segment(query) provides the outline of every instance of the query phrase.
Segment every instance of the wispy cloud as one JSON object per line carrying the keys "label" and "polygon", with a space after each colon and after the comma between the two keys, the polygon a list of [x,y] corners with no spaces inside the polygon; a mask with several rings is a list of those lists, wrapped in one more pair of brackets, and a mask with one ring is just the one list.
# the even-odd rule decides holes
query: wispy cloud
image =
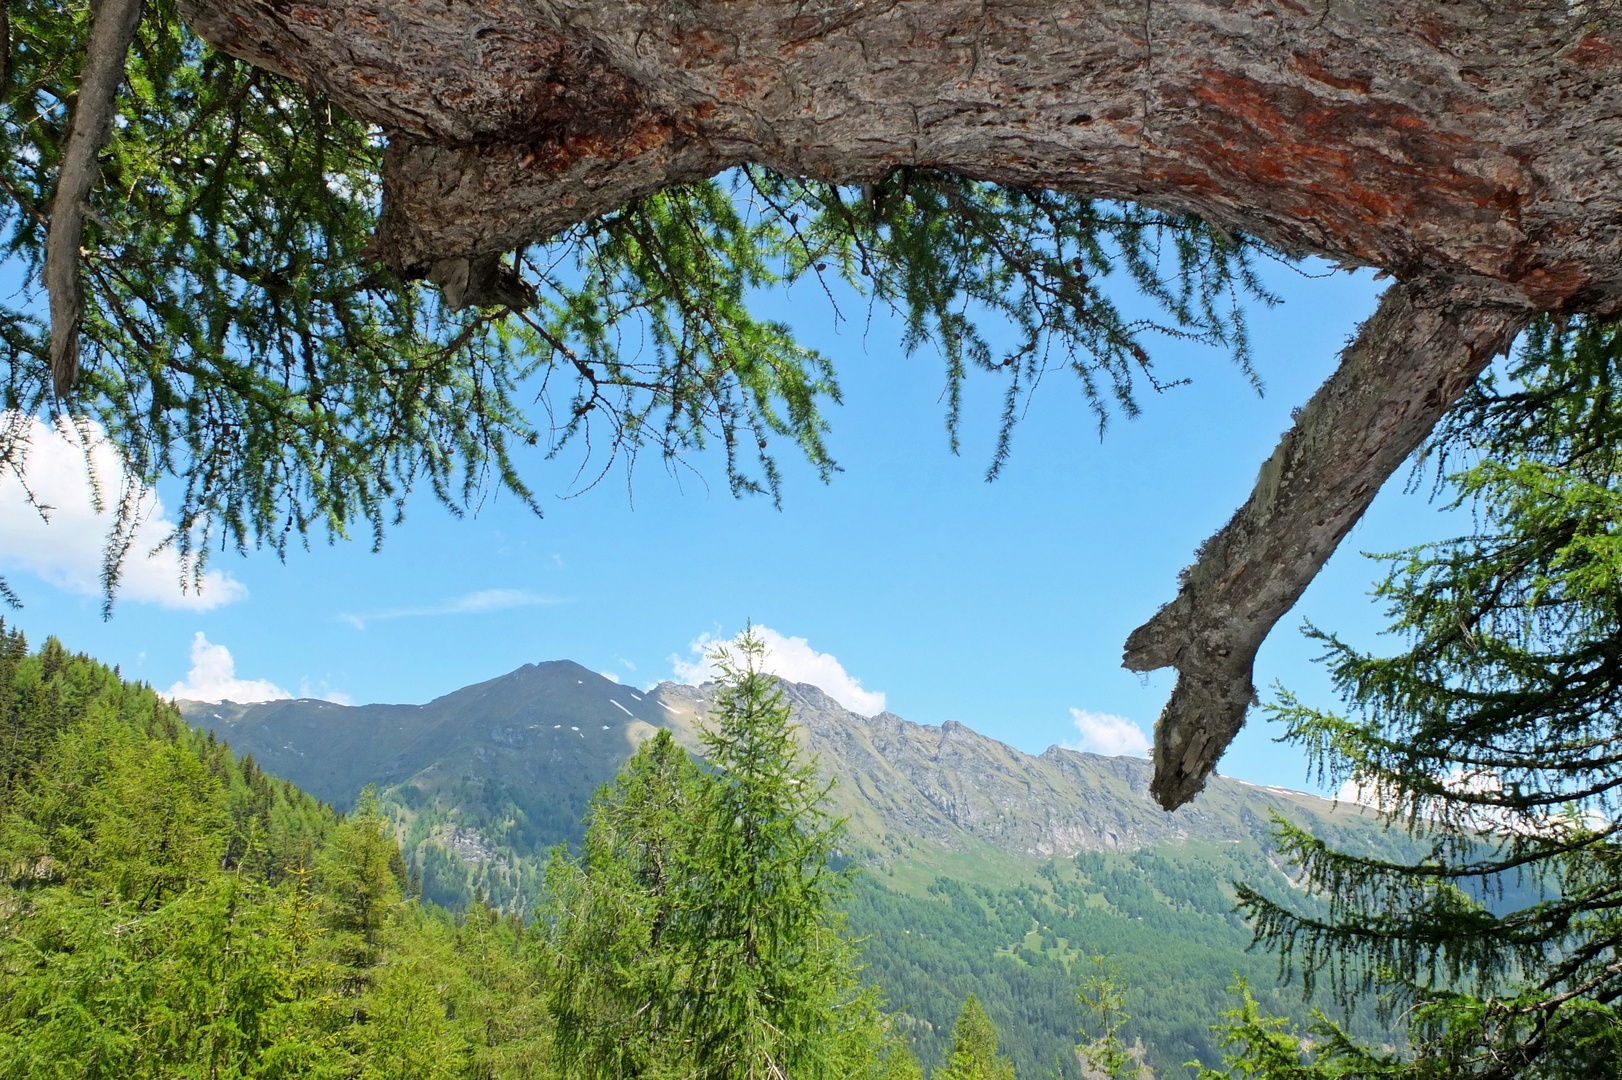
{"label": "wispy cloud", "polygon": [[167,695],[172,698],[214,702],[227,700],[239,703],[257,702],[291,698],[291,694],[268,680],[247,680],[236,677],[233,657],[225,646],[209,642],[202,631],[195,634],[191,649],[191,667],[185,680],[170,687]]}
{"label": "wispy cloud", "polygon": [[353,698],[348,694],[331,687],[329,683],[323,680],[318,683],[313,683],[307,678],[303,678],[300,683],[297,697],[304,698],[314,698],[345,706],[353,705]]}
{"label": "wispy cloud", "polygon": [[1078,741],[1065,741],[1062,745],[1068,749],[1110,756],[1147,756],[1151,744],[1149,739],[1138,724],[1124,717],[1072,707],[1071,712],[1074,723],[1081,737]]}
{"label": "wispy cloud", "polygon": [[62,420],[54,427],[16,413],[0,412],[0,440],[15,438],[26,447],[26,486],[8,471],[0,473],[0,569],[21,568],[67,591],[91,595],[101,593],[104,556],[121,507],[135,524],[117,593],[117,599],[201,611],[247,598],[248,588],[229,575],[212,569],[194,586],[174,547],[165,543],[175,528],[154,491],[128,487],[122,463],[100,427],[88,422],[80,429]]}
{"label": "wispy cloud", "polygon": [[369,623],[406,618],[482,614],[527,607],[560,605],[569,601],[520,589],[490,589],[469,593],[430,605],[392,609],[366,614],[340,613],[338,618],[363,631]]}
{"label": "wispy cloud", "polygon": [[[764,670],[785,680],[815,685],[848,709],[863,716],[873,716],[885,709],[886,695],[882,692],[865,690],[858,679],[850,675],[832,654],[818,652],[809,646],[807,639],[786,636],[768,627],[756,625],[753,632],[765,643]],[[723,639],[705,632],[689,645],[690,661],[676,656],[671,657],[676,679],[692,686],[715,679],[718,671],[711,655],[717,647],[728,646],[734,639]]]}

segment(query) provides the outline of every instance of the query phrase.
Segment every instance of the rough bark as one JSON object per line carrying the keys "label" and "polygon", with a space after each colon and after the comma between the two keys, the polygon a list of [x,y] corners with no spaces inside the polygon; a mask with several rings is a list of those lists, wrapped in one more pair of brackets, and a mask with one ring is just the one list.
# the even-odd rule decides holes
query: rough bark
{"label": "rough bark", "polygon": [[118,88],[123,80],[126,57],[140,21],[142,0],[100,0],[95,6],[74,109],[51,206],[45,254],[44,280],[48,291],[51,323],[51,371],[55,396],[60,400],[69,394],[79,370],[79,326],[84,307],[80,266],[80,253],[89,196],[101,174],[98,156],[110,130]]}
{"label": "rough bark", "polygon": [[779,0],[700,4],[597,0],[349,0],[188,0],[191,24],[215,45],[297,78],[390,130],[381,254],[400,270],[425,274],[435,261],[505,252],[639,195],[748,161],[825,179],[860,182],[902,165],[928,165],[1011,184],[1055,187],[1190,211],[1281,245],[1408,275],[1424,272],[1489,279],[1504,300],[1543,309],[1585,308],[1622,301],[1622,13],[1614,2],[1413,0]]}
{"label": "rough bark", "polygon": [[1614,0],[759,0],[706,4],[592,0],[182,0],[193,27],[217,46],[301,81],[389,130],[378,253],[399,272],[436,281],[454,302],[478,296],[500,255],[643,194],[749,162],[835,182],[866,182],[905,164],[1189,212],[1291,250],[1389,270],[1400,282],[1265,467],[1250,502],[1204,549],[1175,601],[1130,639],[1128,667],[1179,666],[1181,678],[1156,731],[1157,797],[1169,807],[1191,798],[1245,716],[1256,647],[1448,403],[1535,312],[1622,311],[1622,3]]}
{"label": "rough bark", "polygon": [[1202,547],[1195,564],[1185,571],[1178,596],[1128,638],[1123,663],[1132,670],[1177,666],[1180,679],[1155,727],[1155,779],[1150,792],[1169,810],[1194,796],[1241,725],[1255,694],[1251,679],[1254,658],[1269,629],[1289,610],[1394,470],[1413,452],[1445,411],[1527,322],[1525,310],[1484,302],[1478,293],[1417,282],[1392,287],[1344,353],[1338,370],[1313,396],[1260,471],[1253,492],[1231,521]]}
{"label": "rough bark", "polygon": [[11,50],[11,36],[7,0],[0,0],[0,100],[3,100],[9,85]]}

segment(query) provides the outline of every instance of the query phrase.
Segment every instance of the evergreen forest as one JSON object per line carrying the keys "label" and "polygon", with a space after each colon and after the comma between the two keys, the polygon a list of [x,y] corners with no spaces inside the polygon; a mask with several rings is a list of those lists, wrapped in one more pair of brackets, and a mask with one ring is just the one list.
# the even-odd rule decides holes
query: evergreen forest
{"label": "evergreen forest", "polygon": [[[663,733],[649,740],[594,802],[581,846],[554,850],[528,916],[492,907],[481,892],[450,909],[424,898],[421,869],[403,858],[399,832],[369,790],[343,814],[186,724],[166,698],[52,639],[33,652],[19,631],[4,630],[0,658],[0,843],[7,874],[0,893],[0,1077],[297,1076],[350,1077],[751,1076],[750,1033],[781,1032],[755,1059],[794,1065],[788,1076],[1076,1076],[1088,1037],[1077,980],[1099,949],[1121,954],[1116,976],[1130,1014],[1123,1037],[1156,1064],[1219,1059],[1210,1026],[1249,931],[1231,908],[1230,853],[1095,855],[1037,864],[1031,882],[994,888],[937,878],[923,898],[900,894],[862,875],[837,849],[841,825],[819,808],[827,790],[796,753],[784,710],[771,707],[771,679],[741,671],[742,700],[708,736],[703,767]],[[1267,985],[1272,958],[1254,957],[1246,973]],[[1268,1005],[1299,1015],[1298,1000],[1267,991]],[[711,1039],[702,1054],[688,1051],[698,1033]]]}

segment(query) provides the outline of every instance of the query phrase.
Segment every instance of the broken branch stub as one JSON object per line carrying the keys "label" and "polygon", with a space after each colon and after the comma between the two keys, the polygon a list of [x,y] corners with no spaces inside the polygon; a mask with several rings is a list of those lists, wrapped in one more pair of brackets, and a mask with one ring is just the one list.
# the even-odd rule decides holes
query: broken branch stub
{"label": "broken branch stub", "polygon": [[1446,410],[1492,360],[1505,351],[1531,316],[1525,309],[1490,304],[1470,288],[1415,281],[1393,286],[1344,352],[1338,369],[1314,395],[1261,469],[1249,500],[1198,552],[1197,561],[1183,573],[1179,595],[1127,638],[1122,666],[1138,672],[1176,666],[1180,678],[1155,725],[1153,796],[1169,811],[1196,796],[1256,701],[1251,672],[1258,648],[1273,626],[1294,604],[1387,479],[1420,444]]}

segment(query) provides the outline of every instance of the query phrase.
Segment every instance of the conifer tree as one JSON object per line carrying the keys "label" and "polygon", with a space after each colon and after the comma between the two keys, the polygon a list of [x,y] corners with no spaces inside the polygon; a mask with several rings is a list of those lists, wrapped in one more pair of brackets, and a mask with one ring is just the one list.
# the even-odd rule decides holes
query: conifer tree
{"label": "conifer tree", "polygon": [[845,893],[847,877],[829,865],[843,829],[822,807],[827,789],[803,760],[779,686],[762,668],[764,644],[748,633],[731,653],[716,656],[722,670],[714,707],[702,736],[708,770],[700,772],[664,732],[643,745],[614,786],[597,797],[580,861],[558,852],[551,878],[554,908],[548,977],[559,1065],[567,1075],[593,1078],[680,1075],[716,1080],[819,1079],[869,1074],[881,1058],[884,1034],[875,993],[858,987],[855,947],[845,936],[836,903]]}
{"label": "conifer tree", "polygon": [[556,1023],[554,1049],[569,1076],[627,1080],[656,1073],[681,1045],[692,938],[688,909],[693,888],[702,886],[694,850],[694,832],[705,790],[698,768],[665,730],[642,744],[614,783],[595,798],[579,860],[560,847],[548,866],[547,886],[552,922],[545,974],[548,1007]]}
{"label": "conifer tree", "polygon": [[954,1025],[952,1047],[947,1062],[932,1073],[932,1080],[1014,1080],[1013,1062],[998,1053],[998,1040],[995,1028],[976,995],[969,994]]}
{"label": "conifer tree", "polygon": [[1387,1014],[1409,1016],[1415,1057],[1385,1060],[1356,1049],[1331,1028],[1319,1033],[1321,1068],[1422,1076],[1578,1078],[1613,1073],[1622,1052],[1622,695],[1622,333],[1615,322],[1579,319],[1568,328],[1538,325],[1505,385],[1490,379],[1469,393],[1433,446],[1449,488],[1476,512],[1472,534],[1390,556],[1391,572],[1379,589],[1404,647],[1387,656],[1367,652],[1312,627],[1348,713],[1319,709],[1283,693],[1273,707],[1292,739],[1314,754],[1324,777],[1372,804],[1417,840],[1421,856],[1405,861],[1339,851],[1303,830],[1280,824],[1280,843],[1303,871],[1305,887],[1328,903],[1326,917],[1246,887],[1238,895],[1258,934],[1305,983],[1327,982],[1341,998],[1374,997]]}
{"label": "conifer tree", "polygon": [[1082,976],[1076,995],[1088,1027],[1097,1033],[1075,1048],[1090,1080],[1136,1080],[1142,1073],[1138,1059],[1121,1041],[1120,1030],[1131,1018],[1125,1010],[1125,994],[1118,966],[1101,953],[1091,957],[1093,967]]}
{"label": "conifer tree", "polygon": [[893,1017],[891,1031],[873,1080],[924,1080],[922,1069],[907,1037],[896,1025]]}

